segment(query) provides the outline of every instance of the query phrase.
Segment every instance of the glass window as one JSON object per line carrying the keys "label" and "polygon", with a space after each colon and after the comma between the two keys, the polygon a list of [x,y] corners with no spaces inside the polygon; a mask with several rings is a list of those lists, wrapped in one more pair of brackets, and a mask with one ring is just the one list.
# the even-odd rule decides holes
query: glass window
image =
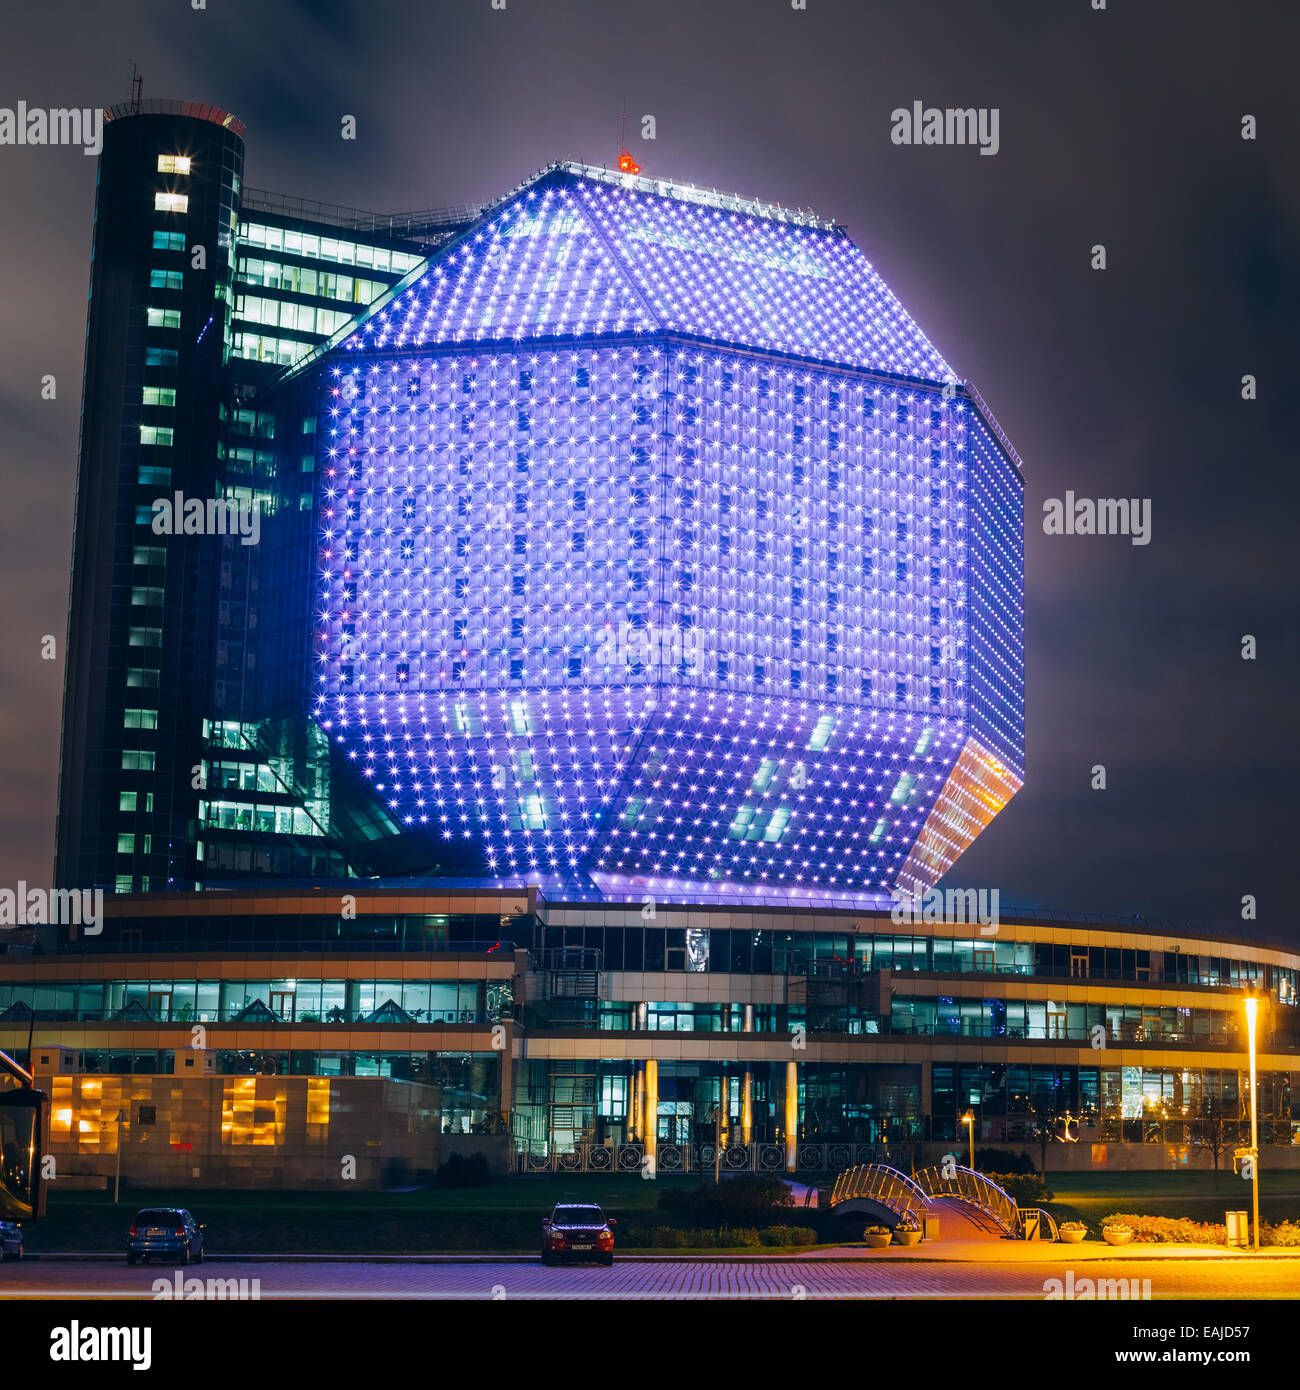
{"label": "glass window", "polygon": [[191,159],[187,156],[162,154],[158,156],[157,172],[164,173],[173,173],[187,175],[191,173]]}
{"label": "glass window", "polygon": [[183,214],[188,211],[188,195],[160,191],[155,194],[154,207],[156,211]]}

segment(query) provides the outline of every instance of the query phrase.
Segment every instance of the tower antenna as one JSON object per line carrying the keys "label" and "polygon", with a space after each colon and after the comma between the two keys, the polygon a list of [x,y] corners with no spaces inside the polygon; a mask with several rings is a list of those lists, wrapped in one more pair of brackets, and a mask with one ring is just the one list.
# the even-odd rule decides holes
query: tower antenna
{"label": "tower antenna", "polygon": [[139,72],[137,64],[132,60],[132,72],[130,104],[135,114],[139,114],[142,107],[142,99],[143,77]]}
{"label": "tower antenna", "polygon": [[625,138],[626,123],[627,117],[626,102],[621,116],[620,151],[618,161],[618,169],[622,172],[638,175],[641,171],[641,167],[633,158],[626,149]]}

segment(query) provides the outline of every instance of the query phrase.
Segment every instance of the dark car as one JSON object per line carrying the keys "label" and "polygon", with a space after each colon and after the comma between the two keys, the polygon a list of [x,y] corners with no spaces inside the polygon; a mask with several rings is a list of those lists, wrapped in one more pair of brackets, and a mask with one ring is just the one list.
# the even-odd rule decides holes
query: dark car
{"label": "dark car", "polygon": [[202,1263],[204,1255],[204,1226],[196,1222],[188,1210],[173,1208],[151,1208],[138,1211],[129,1230],[126,1249],[126,1263],[133,1266],[138,1260],[146,1262],[152,1256],[165,1256],[178,1260],[183,1264]]}
{"label": "dark car", "polygon": [[23,1234],[21,1224],[7,1221],[0,1221],[0,1260],[15,1259],[21,1259],[24,1254]]}
{"label": "dark car", "polygon": [[550,1216],[542,1221],[541,1259],[543,1264],[552,1264],[561,1259],[590,1259],[609,1265],[613,1263],[614,1236],[611,1228],[616,1224],[615,1219],[605,1217],[601,1208],[591,1204],[557,1204]]}

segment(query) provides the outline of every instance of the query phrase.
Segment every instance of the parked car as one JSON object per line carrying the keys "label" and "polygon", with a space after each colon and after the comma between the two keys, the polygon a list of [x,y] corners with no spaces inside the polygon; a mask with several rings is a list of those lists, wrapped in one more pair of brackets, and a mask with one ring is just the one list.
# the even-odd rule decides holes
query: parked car
{"label": "parked car", "polygon": [[552,1264],[562,1259],[591,1259],[610,1266],[613,1262],[614,1236],[611,1228],[617,1223],[615,1219],[605,1217],[601,1208],[593,1204],[556,1204],[550,1217],[542,1219],[541,1259],[543,1264]]}
{"label": "parked car", "polygon": [[21,1259],[24,1254],[23,1233],[20,1223],[4,1221],[0,1220],[0,1260],[15,1259]]}
{"label": "parked car", "polygon": [[133,1266],[138,1260],[146,1263],[151,1256],[166,1256],[179,1260],[182,1264],[201,1263],[204,1257],[204,1225],[197,1223],[189,1210],[172,1208],[150,1208],[139,1211],[130,1226],[126,1248],[126,1263]]}

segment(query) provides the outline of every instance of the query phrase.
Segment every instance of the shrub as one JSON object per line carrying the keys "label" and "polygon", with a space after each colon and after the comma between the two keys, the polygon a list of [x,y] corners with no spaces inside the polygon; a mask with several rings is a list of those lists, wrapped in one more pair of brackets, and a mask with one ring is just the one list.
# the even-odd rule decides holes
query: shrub
{"label": "shrub", "polygon": [[785,1246],[808,1245],[815,1243],[817,1239],[817,1233],[813,1228],[799,1226],[777,1225],[759,1231],[761,1243],[766,1246]]}
{"label": "shrub", "polygon": [[1105,1217],[1102,1222],[1102,1230],[1131,1230],[1135,1243],[1171,1243],[1213,1245],[1226,1245],[1226,1227],[1222,1224],[1200,1222],[1185,1218],[1168,1218],[1136,1214],[1117,1214]]}
{"label": "shrub", "polygon": [[889,1236],[893,1233],[890,1228],[882,1225],[871,1225],[864,1228],[863,1236]]}
{"label": "shrub", "polygon": [[654,1248],[685,1248],[694,1242],[689,1238],[697,1233],[682,1228],[658,1226],[649,1233],[649,1245]]}
{"label": "shrub", "polygon": [[722,1247],[758,1247],[761,1243],[760,1232],[754,1228],[730,1228],[722,1227],[717,1232],[717,1246]]}
{"label": "shrub", "polygon": [[698,1225],[713,1227],[758,1225],[778,1213],[779,1209],[791,1206],[794,1202],[788,1185],[778,1177],[762,1174],[746,1174],[730,1178],[718,1184],[704,1184],[691,1188],[668,1187],[659,1193],[658,1204],[661,1210],[673,1212]]}
{"label": "shrub", "polygon": [[1036,1171],[1030,1157],[1023,1150],[1018,1154],[1008,1150],[993,1148],[979,1148],[974,1153],[975,1169],[988,1175],[994,1172],[1004,1174],[1026,1174]]}
{"label": "shrub", "polygon": [[1009,1173],[987,1172],[983,1175],[1000,1187],[1021,1206],[1032,1207],[1052,1200],[1054,1195],[1038,1173]]}
{"label": "shrub", "polygon": [[492,1179],[486,1158],[482,1153],[476,1153],[467,1157],[454,1151],[437,1169],[437,1181],[439,1186],[456,1189],[490,1186]]}
{"label": "shrub", "polygon": [[1059,1223],[1058,1229],[1062,1231],[1087,1231],[1087,1227],[1084,1222],[1071,1220]]}
{"label": "shrub", "polygon": [[1283,1247],[1300,1247],[1300,1223],[1286,1220],[1274,1225],[1261,1222],[1261,1244]]}

